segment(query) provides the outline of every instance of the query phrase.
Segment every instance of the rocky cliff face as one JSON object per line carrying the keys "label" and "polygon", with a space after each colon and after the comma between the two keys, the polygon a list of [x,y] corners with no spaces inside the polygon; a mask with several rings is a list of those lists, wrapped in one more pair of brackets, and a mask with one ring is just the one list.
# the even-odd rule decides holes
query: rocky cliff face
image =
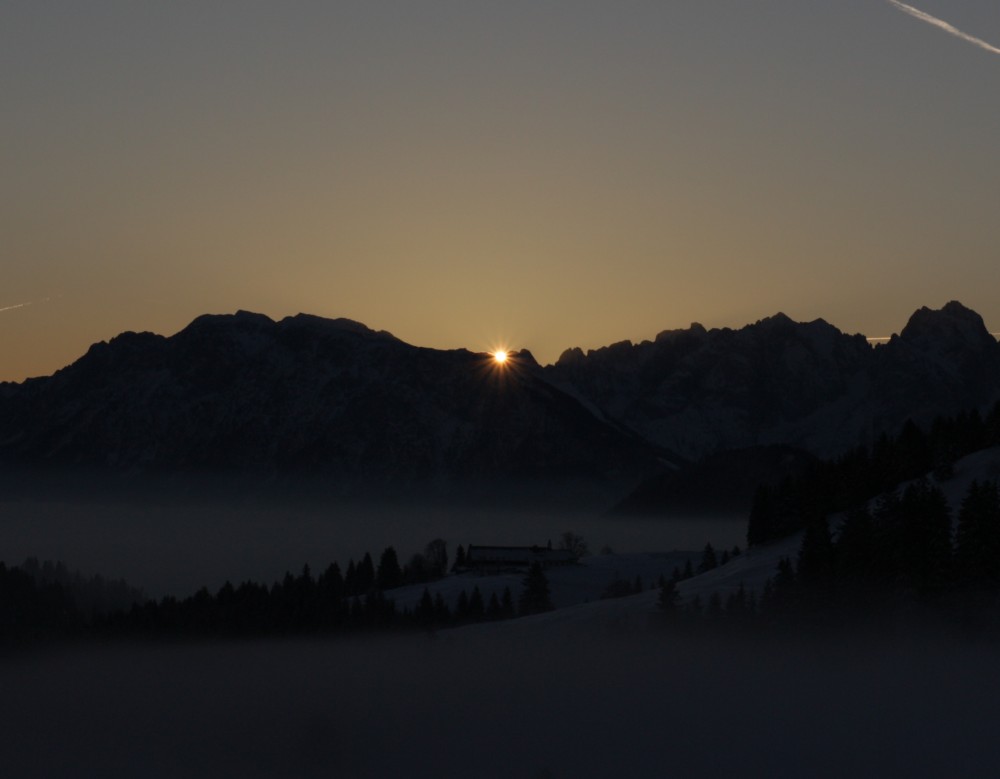
{"label": "rocky cliff face", "polygon": [[875,408],[875,421],[881,428],[901,422],[908,416],[918,422],[927,421],[942,413],[981,406],[996,401],[1000,384],[1000,346],[988,331],[980,315],[952,301],[937,312],[924,307],[914,313],[901,333],[875,351],[872,404]]}
{"label": "rocky cliff face", "polygon": [[861,335],[846,335],[822,320],[796,324],[781,313],[738,330],[722,329],[708,331],[696,323],[687,330],[661,332],[654,341],[637,344],[622,343],[587,353],[570,349],[545,373],[556,385],[569,386],[604,413],[652,441],[694,460],[725,449],[788,443],[820,455],[837,454],[884,431],[894,432],[909,418],[925,423],[937,415],[990,404],[1000,398],[1000,348],[977,314],[953,301],[940,310],[919,309],[901,333],[886,344],[872,348]]}

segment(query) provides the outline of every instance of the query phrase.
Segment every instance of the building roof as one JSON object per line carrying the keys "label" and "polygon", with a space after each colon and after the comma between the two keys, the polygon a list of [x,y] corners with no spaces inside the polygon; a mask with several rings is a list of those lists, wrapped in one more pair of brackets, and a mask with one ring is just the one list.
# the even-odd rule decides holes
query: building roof
{"label": "building roof", "polygon": [[575,555],[569,550],[538,546],[521,547],[515,546],[480,546],[470,545],[466,553],[466,564],[470,566],[483,565],[503,565],[528,566],[535,562],[545,565],[571,563],[576,561]]}

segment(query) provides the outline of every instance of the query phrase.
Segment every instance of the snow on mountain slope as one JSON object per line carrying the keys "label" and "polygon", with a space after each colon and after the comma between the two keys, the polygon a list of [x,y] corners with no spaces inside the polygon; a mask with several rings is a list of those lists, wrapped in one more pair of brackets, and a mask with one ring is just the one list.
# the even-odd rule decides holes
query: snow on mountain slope
{"label": "snow on mountain slope", "polygon": [[128,333],[92,347],[82,359],[51,376],[9,388],[0,399],[0,462],[11,468],[89,468],[117,472],[252,475],[255,483],[308,477],[356,493],[376,484],[382,490],[434,490],[442,485],[507,480],[513,489],[519,481],[579,483],[618,495],[623,485],[633,486],[641,474],[657,468],[663,450],[602,420],[543,378],[530,354],[514,353],[502,370],[485,354],[418,348],[349,320],[328,320],[301,315],[275,322],[263,315],[240,312],[232,316],[201,316],[173,337]]}
{"label": "snow on mountain slope", "polygon": [[923,308],[914,313],[900,335],[873,349],[862,335],[848,335],[822,320],[798,324],[781,313],[734,331],[728,328],[708,330],[696,323],[688,329],[663,332],[653,341],[623,342],[585,353],[578,349],[567,350],[554,365],[545,369],[554,381],[573,386],[608,417],[680,455],[696,460],[719,450],[780,443],[799,447],[822,456],[836,455],[883,432],[896,433],[907,419],[926,424],[939,415],[988,406],[1000,399],[1000,348],[978,314],[953,301],[937,311]]}
{"label": "snow on mountain slope", "polygon": [[419,348],[350,320],[299,315],[276,322],[261,314],[205,315],[171,337],[129,332],[95,345],[79,360],[51,376],[0,387],[0,477],[19,470],[84,469],[105,473],[229,477],[258,485],[310,479],[329,494],[371,492],[447,494],[461,484],[474,492],[479,483],[566,485],[559,497],[568,499],[576,488],[592,491],[593,500],[608,505],[649,477],[684,461],[738,448],[781,444],[827,456],[873,440],[882,432],[895,434],[907,418],[923,424],[942,414],[987,407],[1000,398],[1000,348],[978,314],[953,301],[939,310],[919,309],[898,336],[873,349],[861,335],[846,335],[822,320],[798,324],[781,313],[737,330],[701,327],[659,333],[654,341],[618,343],[586,353],[568,349],[555,365],[541,368],[527,351],[515,352],[502,370],[485,353]]}

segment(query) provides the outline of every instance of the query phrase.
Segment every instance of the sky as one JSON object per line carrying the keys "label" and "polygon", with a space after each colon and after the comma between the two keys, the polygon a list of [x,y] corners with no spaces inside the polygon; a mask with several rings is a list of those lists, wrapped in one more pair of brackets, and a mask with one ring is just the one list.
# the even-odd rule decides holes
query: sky
{"label": "sky", "polygon": [[1000,5],[993,0],[921,0],[910,6],[888,0],[737,0],[424,2],[136,2],[6,0],[0,14],[0,381],[50,374],[123,330],[175,333],[200,314],[253,310],[278,318],[300,312],[354,319],[414,344],[440,348],[526,348],[548,363],[569,347],[593,348],[691,324],[737,327],[781,311],[802,322],[821,317],[844,330],[880,337],[900,330],[914,309],[960,299],[1000,331],[1000,186]]}

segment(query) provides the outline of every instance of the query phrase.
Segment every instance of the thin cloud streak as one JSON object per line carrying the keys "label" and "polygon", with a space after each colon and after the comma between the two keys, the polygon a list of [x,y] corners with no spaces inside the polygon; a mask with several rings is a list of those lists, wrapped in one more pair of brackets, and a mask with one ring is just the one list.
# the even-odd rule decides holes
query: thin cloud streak
{"label": "thin cloud streak", "polygon": [[2,312],[22,308],[31,305],[31,302],[27,302],[25,303],[21,303],[4,307],[0,307],[0,312]]}
{"label": "thin cloud streak", "polygon": [[931,15],[896,0],[887,0],[888,3],[903,12],[921,21],[925,22],[978,47],[993,54],[1000,54],[1000,48],[960,30],[948,23]]}

